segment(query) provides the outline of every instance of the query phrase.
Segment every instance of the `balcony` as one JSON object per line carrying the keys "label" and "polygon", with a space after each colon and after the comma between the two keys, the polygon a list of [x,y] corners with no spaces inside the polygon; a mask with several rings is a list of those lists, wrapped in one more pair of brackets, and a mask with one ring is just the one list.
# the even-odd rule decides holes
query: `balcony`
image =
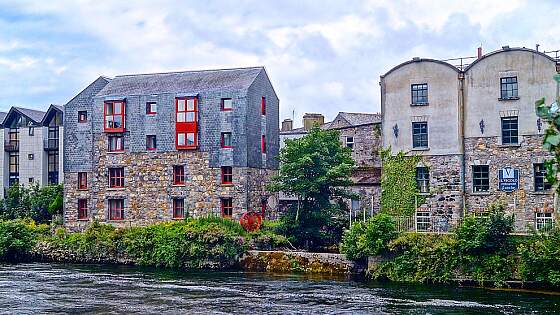
{"label": "balcony", "polygon": [[5,151],[10,152],[20,151],[19,150],[19,141],[17,140],[7,140],[6,142],[5,140],[4,147]]}
{"label": "balcony", "polygon": [[49,151],[55,151],[59,149],[59,139],[44,139],[44,150]]}

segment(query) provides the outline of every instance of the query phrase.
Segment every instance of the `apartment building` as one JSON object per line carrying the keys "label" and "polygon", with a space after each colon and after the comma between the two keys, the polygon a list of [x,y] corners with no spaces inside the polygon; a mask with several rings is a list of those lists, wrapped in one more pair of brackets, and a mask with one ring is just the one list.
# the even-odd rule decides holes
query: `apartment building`
{"label": "apartment building", "polygon": [[245,211],[258,211],[267,216],[269,211],[276,208],[276,199],[266,191],[265,186],[278,167],[279,100],[263,67],[129,75],[118,76],[112,79],[100,77],[66,104],[64,167],[65,187],[64,191],[65,225],[70,229],[82,229],[93,220],[111,223],[118,226],[145,224],[213,213],[226,217],[239,218]]}
{"label": "apartment building", "polygon": [[515,215],[515,229],[520,232],[548,227],[557,219],[553,206],[554,198],[550,187],[544,179],[543,162],[552,155],[541,147],[546,125],[535,115],[535,101],[544,96],[549,103],[554,101],[556,94],[556,85],[552,78],[560,69],[557,59],[535,49],[505,47],[484,55],[480,53],[471,63],[458,66],[439,60],[416,58],[398,65],[380,77],[381,90],[383,145],[391,148],[394,153],[401,151],[421,156],[422,160],[417,166],[417,180],[420,191],[426,198],[426,202],[418,206],[416,215],[417,229],[427,231],[448,231],[467,213],[474,213],[481,216],[485,215],[488,205],[500,198],[505,199],[509,211]]}
{"label": "apartment building", "polygon": [[[305,136],[315,123],[319,125],[324,129],[337,130],[340,134],[340,140],[343,145],[352,149],[352,157],[355,162],[355,167],[352,173],[352,185],[349,189],[356,194],[359,198],[347,201],[349,209],[351,209],[353,216],[363,215],[364,211],[368,216],[379,210],[380,192],[381,163],[378,151],[381,146],[381,114],[339,112],[337,116],[330,122],[325,123],[323,114],[308,113],[303,116],[303,127],[294,129],[292,119],[285,119],[282,123],[282,129],[280,133],[280,146],[284,147],[286,139],[293,139]],[[279,204],[281,211],[297,201],[297,197],[279,193]]]}
{"label": "apartment building", "polygon": [[4,192],[9,187],[16,183],[25,186],[36,184],[41,186],[58,184],[62,182],[62,156],[60,152],[63,148],[61,135],[63,131],[63,107],[51,104],[46,112],[19,107],[11,107],[8,113],[0,113],[0,119],[3,132],[0,133],[4,154],[0,155],[0,179],[0,190]]}

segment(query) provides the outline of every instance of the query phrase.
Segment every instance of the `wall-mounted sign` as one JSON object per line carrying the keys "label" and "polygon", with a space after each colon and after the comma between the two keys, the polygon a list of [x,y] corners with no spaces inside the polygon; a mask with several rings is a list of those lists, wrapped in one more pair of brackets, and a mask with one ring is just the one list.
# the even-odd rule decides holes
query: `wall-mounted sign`
{"label": "wall-mounted sign", "polygon": [[511,167],[506,167],[498,171],[499,187],[499,191],[512,192],[519,189],[519,170]]}

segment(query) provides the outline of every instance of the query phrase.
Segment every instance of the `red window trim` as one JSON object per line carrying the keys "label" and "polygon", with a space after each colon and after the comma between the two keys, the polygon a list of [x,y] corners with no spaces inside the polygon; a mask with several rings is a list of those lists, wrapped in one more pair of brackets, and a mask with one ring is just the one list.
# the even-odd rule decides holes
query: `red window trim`
{"label": "red window trim", "polygon": [[[109,188],[124,188],[124,168],[122,167],[113,167],[108,169],[108,182]],[[114,183],[114,185],[111,184]]]}
{"label": "red window trim", "polygon": [[[195,97],[177,97],[175,100],[176,116],[175,114],[176,122],[176,149],[194,149],[198,148],[198,99]],[[177,121],[177,114],[185,112],[185,118],[189,112],[194,112],[194,122],[181,122]],[[187,134],[194,134],[194,145],[187,145]],[[185,145],[179,145],[178,139],[180,134],[185,134]],[[185,100],[185,111],[179,111],[179,100]],[[194,110],[188,110],[187,104],[188,100],[194,100]]]}
{"label": "red window trim", "polygon": [[[116,100],[114,101],[105,101],[104,104],[104,131],[107,132],[124,132],[126,128],[125,114],[126,112],[126,104],[124,100]],[[118,128],[108,128],[107,125],[107,117],[119,117],[117,116],[121,116],[122,123],[122,127]],[[107,107],[110,103],[114,108],[114,104],[118,103],[122,104],[121,105],[121,112],[122,113],[118,114],[107,115]]]}
{"label": "red window trim", "polygon": [[78,199],[78,210],[77,219],[80,220],[88,220],[89,216],[88,209],[87,199]]}
{"label": "red window trim", "polygon": [[262,153],[266,153],[266,140],[265,135],[262,135],[261,140],[261,151]]}
{"label": "red window trim", "polygon": [[266,115],[266,97],[263,96],[261,100],[261,113],[262,115]]}
{"label": "red window trim", "polygon": [[[227,218],[232,218],[233,212],[233,202],[232,198],[222,198],[221,201],[221,207],[222,217]],[[230,209],[231,214],[227,215],[226,216],[225,211],[226,209]],[[225,202],[227,202],[231,203],[227,206],[226,206]]]}
{"label": "red window trim", "polygon": [[[176,165],[174,166],[173,167],[173,185],[181,185],[181,186],[185,185],[185,177],[184,166],[182,165]],[[181,172],[177,172],[180,168]],[[180,180],[181,178],[182,176],[182,180]]]}
{"label": "red window trim", "polygon": [[[224,111],[229,111],[233,110],[233,103],[232,98],[222,98],[221,101],[221,110]],[[232,102],[232,107],[230,108],[225,108],[224,105],[224,101],[226,100],[231,100]]]}
{"label": "red window trim", "polygon": [[228,134],[229,134],[230,138],[230,142],[232,142],[233,141],[232,134],[231,132],[222,132],[221,135],[221,147],[224,148],[233,148],[233,145],[225,145],[225,135]]}
{"label": "red window trim", "polygon": [[78,172],[78,190],[86,190],[88,189],[87,184],[87,172]]}
{"label": "red window trim", "polygon": [[157,102],[146,102],[146,114],[149,115],[153,115],[157,114],[157,108],[156,111],[152,111],[151,104],[156,104],[157,107]]}
{"label": "red window trim", "polygon": [[[88,121],[87,116],[87,111],[78,111],[78,123],[86,123]],[[84,118],[85,116],[85,119],[81,119],[82,117],[81,118],[81,113],[85,113]]]}
{"label": "red window trim", "polygon": [[[124,199],[108,199],[109,220],[114,221],[120,221],[124,220]],[[113,213],[118,214],[116,213],[120,214],[117,216],[113,216]],[[115,208],[113,209],[112,205],[113,206],[114,204]]]}
{"label": "red window trim", "polygon": [[[224,184],[229,185],[233,184],[233,167],[229,166],[222,166],[221,169],[221,183]],[[231,180],[227,181],[226,178],[227,176],[231,177],[229,179]],[[226,172],[226,170],[229,170],[229,172]]]}
{"label": "red window trim", "polygon": [[[183,219],[185,218],[184,207],[184,199],[182,198],[174,198],[173,201],[173,211],[172,215],[173,219]],[[177,213],[179,212],[176,210],[182,210],[182,216],[178,216]],[[181,201],[182,205],[180,206],[176,203],[179,201]]]}
{"label": "red window trim", "polygon": [[[155,151],[157,148],[157,140],[156,135],[147,135],[146,138],[146,149],[149,151]],[[151,147],[148,146],[149,142],[149,138],[150,138],[153,137],[154,141],[154,145],[155,146]]]}

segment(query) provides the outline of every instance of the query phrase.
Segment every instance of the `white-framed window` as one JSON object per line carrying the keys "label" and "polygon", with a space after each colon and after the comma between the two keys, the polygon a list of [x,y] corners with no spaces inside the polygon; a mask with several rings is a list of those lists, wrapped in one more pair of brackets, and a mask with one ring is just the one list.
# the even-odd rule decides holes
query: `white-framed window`
{"label": "white-framed window", "polygon": [[548,231],[552,229],[554,225],[553,216],[551,212],[545,213],[541,212],[537,212],[536,214],[535,212],[535,227],[537,231]]}
{"label": "white-framed window", "polygon": [[354,137],[352,136],[346,136],[345,141],[346,146],[349,148],[353,149],[354,147]]}
{"label": "white-framed window", "polygon": [[417,211],[416,214],[416,231],[421,232],[426,232],[430,230],[431,224],[431,213],[427,211]]}

